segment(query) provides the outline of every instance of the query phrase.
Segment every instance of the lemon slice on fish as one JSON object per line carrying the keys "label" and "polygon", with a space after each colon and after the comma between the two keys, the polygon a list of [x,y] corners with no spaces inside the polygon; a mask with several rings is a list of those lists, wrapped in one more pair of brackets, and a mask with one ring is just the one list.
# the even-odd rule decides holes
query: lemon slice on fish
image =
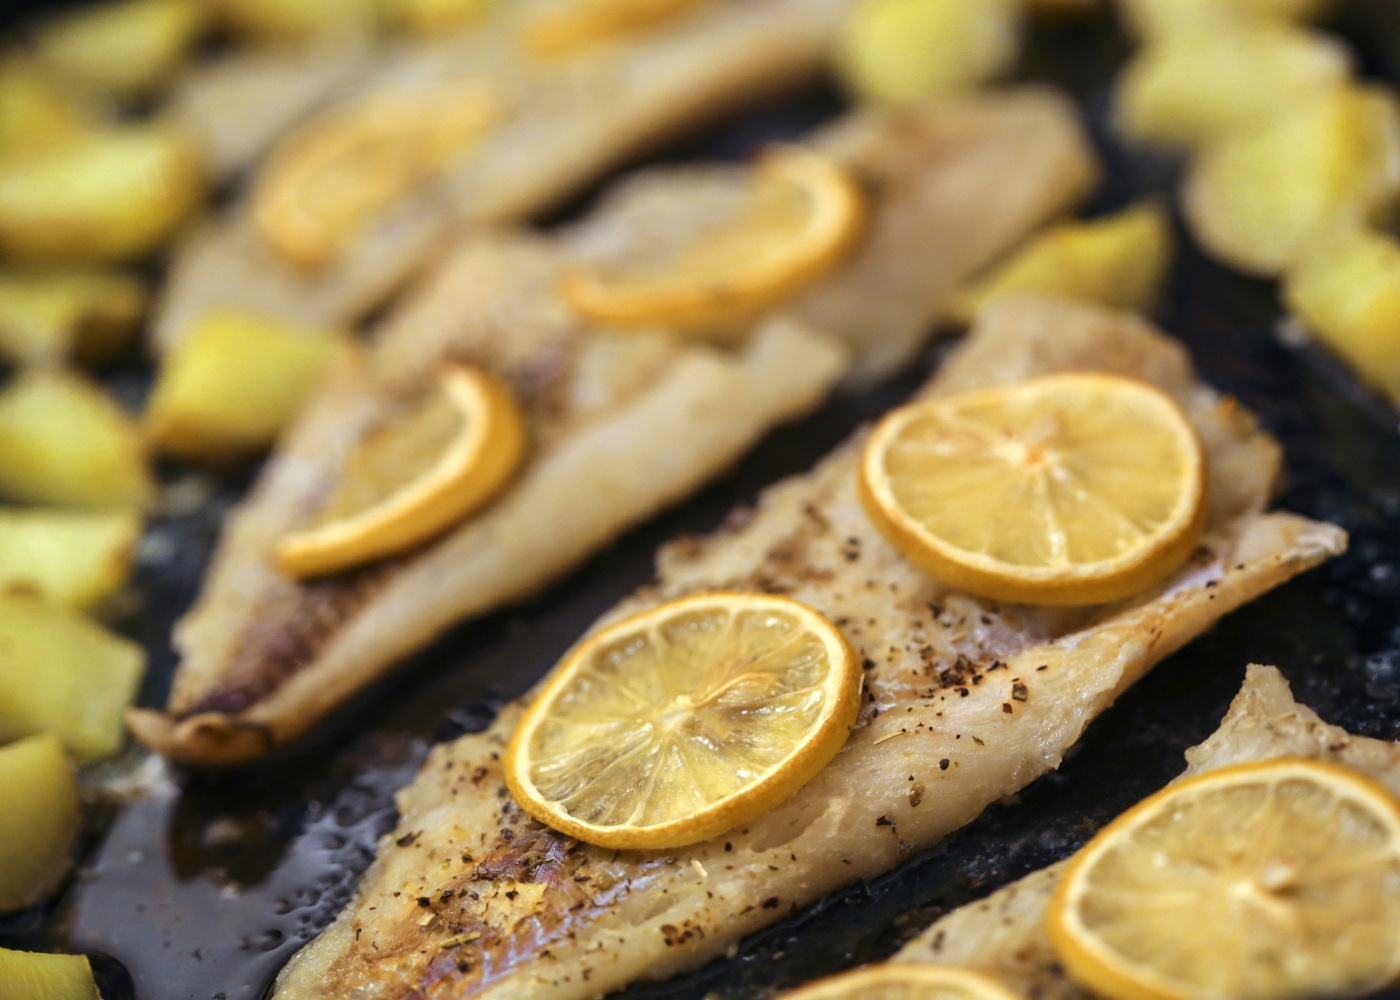
{"label": "lemon slice on fish", "polygon": [[840,164],[816,152],[793,147],[776,147],[766,152],[755,165],[745,191],[731,215],[677,245],[664,248],[649,246],[569,271],[560,291],[571,308],[594,321],[624,326],[663,324],[699,333],[710,331],[730,332],[734,324],[787,297],[837,264],[858,237],[864,215],[863,197],[857,183]]}
{"label": "lemon slice on fish", "polygon": [[520,39],[523,48],[534,55],[545,57],[564,56],[649,28],[707,0],[560,0],[552,4],[543,6],[524,23]]}
{"label": "lemon slice on fish", "polygon": [[824,979],[783,995],[781,1000],[1022,1000],[1021,996],[986,975],[955,967],[911,964],[882,964],[856,970]]}
{"label": "lemon slice on fish", "polygon": [[936,577],[970,592],[1001,600],[1050,605],[1082,605],[1119,599],[1136,593],[1182,566],[1199,539],[1203,525],[1205,472],[1202,449],[1189,419],[1169,396],[1144,382],[1104,374],[1067,373],[918,402],[890,413],[872,433],[863,452],[859,488],[865,508],[876,525],[903,553]]}
{"label": "lemon slice on fish", "polygon": [[477,368],[453,365],[442,376],[430,397],[366,436],[350,453],[340,478],[314,526],[283,538],[277,549],[277,558],[284,571],[302,577],[337,572],[399,552],[429,539],[483,506],[504,487],[522,461],[526,440],[525,420],[510,390],[495,377]]}
{"label": "lemon slice on fish", "polygon": [[862,676],[856,656],[840,630],[808,606],[781,596],[724,592],[674,600],[607,626],[582,641],[565,657],[521,719],[506,754],[505,771],[508,786],[522,808],[540,822],[588,843],[615,848],[672,848],[710,838],[758,816],[797,791],[836,755],[856,720]]}
{"label": "lemon slice on fish", "polygon": [[472,83],[383,94],[325,116],[292,135],[274,151],[253,185],[252,210],[255,227],[270,248],[294,265],[312,269],[331,263],[380,215],[410,191],[446,171],[479,142],[499,116],[499,103],[487,85]]}
{"label": "lemon slice on fish", "polygon": [[1400,979],[1400,802],[1384,786],[1342,767],[1303,759],[1284,759],[1224,768],[1167,788],[1129,810],[1098,834],[1070,863],[1047,915],[1049,934],[1070,977],[1098,995],[1119,1000],[1204,1000],[1229,996],[1268,1000],[1365,994]]}

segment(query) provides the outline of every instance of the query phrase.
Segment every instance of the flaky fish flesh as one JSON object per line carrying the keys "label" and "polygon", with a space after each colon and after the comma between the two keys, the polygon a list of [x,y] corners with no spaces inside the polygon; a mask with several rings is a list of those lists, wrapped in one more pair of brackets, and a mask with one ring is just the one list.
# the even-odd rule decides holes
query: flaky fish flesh
{"label": "flaky fish flesh", "polygon": [[[1044,927],[1049,902],[1067,864],[1062,862],[1032,874],[996,892],[984,900],[959,908],[935,923],[894,957],[897,962],[964,966],[995,977],[1025,996],[1043,1000],[1091,1000],[1064,975]],[[1282,674],[1275,667],[1251,665],[1244,684],[1216,733],[1188,752],[1184,778],[1230,765],[1288,757],[1302,757],[1343,765],[1377,780],[1400,795],[1400,744],[1356,736],[1324,722],[1309,708],[1296,703]]]}
{"label": "flaky fish flesh", "polygon": [[[737,352],[677,342],[663,330],[612,333],[588,325],[564,305],[554,291],[562,268],[624,243],[643,246],[657,227],[670,234],[726,218],[719,204],[742,188],[742,167],[686,168],[629,181],[588,220],[553,238],[512,232],[470,238],[378,332],[369,362],[344,372],[297,423],[224,534],[200,600],[175,635],[182,662],[166,712],[135,714],[132,728],[143,741],[174,757],[208,763],[242,760],[297,736],[345,698],[454,623],[532,593],[656,510],[682,497],[727,466],[773,424],[811,409],[887,329],[899,348],[879,355],[883,366],[917,343],[898,322],[879,327],[845,319],[892,310],[891,296],[907,303],[899,322],[931,321],[957,285],[1047,219],[1073,206],[1093,181],[1094,165],[1066,101],[1047,92],[1035,91],[858,123],[861,142],[846,140],[848,155],[871,161],[871,222],[848,264],[821,284],[834,306],[830,325],[775,312]],[[300,584],[277,571],[268,555],[276,540],[314,515],[349,450],[364,432],[425,390],[446,359],[469,360],[500,372],[515,386],[528,411],[534,450],[525,474],[486,512],[415,553],[333,579]],[[922,244],[940,234],[949,246],[920,257]],[[866,283],[872,270],[884,270],[887,283]]]}
{"label": "flaky fish flesh", "polygon": [[164,349],[210,307],[255,304],[263,311],[315,324],[352,325],[398,288],[432,256],[442,240],[465,224],[523,218],[548,209],[618,165],[672,137],[781,89],[802,84],[818,75],[835,31],[854,0],[705,0],[635,38],[577,58],[529,61],[515,54],[514,40],[495,31],[479,44],[427,53],[377,71],[375,94],[478,80],[491,90],[504,115],[449,174],[406,195],[353,244],[340,259],[315,272],[300,271],[278,259],[256,233],[246,202],[199,229],[177,253],[153,326],[157,349]]}
{"label": "flaky fish flesh", "polygon": [[347,910],[285,969],[273,994],[279,1000],[419,1000],[595,997],[642,978],[664,977],[724,954],[737,939],[854,880],[876,875],[970,821],[989,805],[1055,767],[1091,720],[1149,668],[1243,603],[1345,548],[1343,531],[1289,514],[1265,512],[1279,472],[1279,448],[1237,404],[1197,382],[1183,349],[1132,316],[1045,299],[1018,298],[993,306],[924,391],[939,394],[1062,370],[1106,370],[1149,380],[1174,396],[1193,420],[1206,451],[1210,492],[1207,533],[1188,565],[1153,590],[1113,605],[1065,611],[1005,605],[957,592],[919,572],[870,525],[856,493],[859,434],[808,473],[781,483],[711,537],[683,539],[662,550],[657,584],[619,607],[606,620],[679,595],[722,588],[791,594],[842,626],[864,662],[867,702],[846,747],[793,798],[726,835],[678,851],[621,851],[593,848],[552,832],[523,816],[503,785],[501,757],[522,706],[508,706],[488,730],[439,747],[398,801],[401,816]]}

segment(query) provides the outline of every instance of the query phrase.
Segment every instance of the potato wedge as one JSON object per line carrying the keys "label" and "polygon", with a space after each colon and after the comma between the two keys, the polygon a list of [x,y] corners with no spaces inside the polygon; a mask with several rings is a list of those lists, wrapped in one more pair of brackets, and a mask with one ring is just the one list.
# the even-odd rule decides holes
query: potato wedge
{"label": "potato wedge", "polygon": [[1225,18],[1247,17],[1257,19],[1299,22],[1320,20],[1336,5],[1335,0],[1118,0],[1123,22],[1130,33],[1143,37],[1154,38],[1185,28],[1189,30]]}
{"label": "potato wedge", "polygon": [[18,53],[0,55],[0,162],[17,157],[27,157],[63,146],[101,126],[104,119],[100,109],[72,83],[61,79],[29,57]]}
{"label": "potato wedge", "polygon": [[1128,63],[1118,81],[1113,112],[1117,128],[1132,140],[1157,146],[1190,148],[1271,116],[1308,98],[1347,85],[1353,67],[1348,47],[1329,35],[1285,23],[1254,20],[1225,22],[1200,30],[1180,30],[1148,43]]}
{"label": "potato wedge", "polygon": [[88,959],[84,956],[42,954],[0,949],[0,981],[13,991],[5,993],[5,1000],[100,1000],[99,993]]}
{"label": "potato wedge", "polygon": [[190,140],[174,129],[160,126],[131,126],[85,135],[77,141],[42,155],[0,163],[0,254],[28,263],[67,263],[135,260],[158,248],[198,205],[205,191],[205,178],[199,155]]}
{"label": "potato wedge", "polygon": [[1282,292],[1287,307],[1325,344],[1342,357],[1366,384],[1386,395],[1395,404],[1400,407],[1400,242],[1388,234],[1345,227],[1312,243],[1306,253],[1285,274]]}
{"label": "potato wedge", "polygon": [[909,104],[928,99],[971,91],[1008,70],[1018,54],[1020,35],[1020,7],[1014,0],[864,0],[850,14],[838,43],[837,66],[848,90],[858,98],[884,104]]}
{"label": "potato wedge", "polygon": [[29,907],[54,890],[68,869],[82,815],[74,773],[58,737],[45,733],[0,748],[0,788],[4,789],[5,807],[0,813],[0,914]]}
{"label": "potato wedge", "polygon": [[967,325],[988,302],[1010,293],[1033,292],[1094,302],[1121,308],[1149,311],[1156,302],[1173,256],[1173,239],[1169,220],[1160,206],[1145,203],[1101,219],[1061,223],[1038,234],[956,297],[952,319]]}
{"label": "potato wedge", "polygon": [[145,655],[141,646],[113,634],[78,613],[30,593],[0,593],[0,741],[49,732],[56,734],[70,754],[83,763],[112,754],[120,747],[124,737],[123,715],[133,700],[145,668]]}
{"label": "potato wedge", "polygon": [[213,6],[222,23],[233,33],[251,41],[265,43],[298,43],[317,36],[340,32],[362,32],[372,29],[380,15],[378,0],[252,0],[213,0]]}
{"label": "potato wedge", "polygon": [[351,349],[349,336],[338,332],[310,329],[268,316],[219,310],[205,316],[164,360],[145,418],[147,437],[157,451],[190,459],[215,461],[252,455],[268,447],[295,413],[325,368]]}
{"label": "potato wedge", "polygon": [[385,0],[386,12],[391,23],[412,33],[425,37],[431,37],[439,32],[452,30],[482,18],[497,0]]}
{"label": "potato wedge", "polygon": [[19,364],[49,365],[72,360],[87,364],[102,364],[129,345],[139,326],[149,300],[146,287],[138,278],[118,272],[90,269],[0,272],[0,358]]}
{"label": "potato wedge", "polygon": [[154,484],[139,431],[133,420],[95,384],[72,373],[34,370],[21,375],[0,392],[0,494],[22,502],[91,508],[146,506],[154,497]]}
{"label": "potato wedge", "polygon": [[1311,237],[1348,221],[1362,223],[1387,216],[1400,196],[1400,103],[1392,91],[1372,86],[1351,86],[1302,103],[1264,122],[1208,144],[1193,161],[1188,172],[1183,197],[1185,216],[1197,240],[1213,256],[1241,270],[1264,276],[1277,275],[1298,258]]}
{"label": "potato wedge", "polygon": [[141,529],[141,517],[134,511],[67,511],[48,509],[20,508],[0,510],[0,591],[28,591],[80,610],[95,607],[121,589],[129,580]]}
{"label": "potato wedge", "polygon": [[206,23],[206,7],[200,0],[118,0],[54,17],[36,30],[32,39],[35,52],[45,62],[66,75],[125,99],[148,97],[168,84],[186,60]]}

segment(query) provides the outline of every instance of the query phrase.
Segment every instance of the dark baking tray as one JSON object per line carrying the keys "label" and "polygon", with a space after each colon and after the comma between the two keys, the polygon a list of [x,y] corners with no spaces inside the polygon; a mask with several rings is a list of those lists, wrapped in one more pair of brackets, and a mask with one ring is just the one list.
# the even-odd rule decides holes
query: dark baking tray
{"label": "dark baking tray", "polygon": [[[1317,348],[1285,346],[1276,335],[1280,317],[1271,285],[1239,276],[1205,259],[1180,234],[1183,248],[1158,320],[1189,345],[1206,379],[1241,398],[1285,444],[1288,473],[1286,507],[1343,525],[1353,534],[1350,553],[1244,609],[1161,666],[1094,725],[1060,770],[884,877],[852,886],[743,942],[736,954],[683,977],[625,990],[625,998],[759,997],[827,972],[886,956],[941,913],[1069,853],[1109,818],[1170,778],[1183,767],[1182,751],[1212,731],[1251,661],[1279,664],[1302,701],[1355,732],[1392,739],[1400,735],[1400,450],[1396,415]],[[93,954],[108,1000],[259,1000],[288,956],[333,918],[371,858],[375,839],[393,825],[392,791],[410,778],[431,743],[485,727],[502,701],[525,691],[597,615],[650,576],[653,549],[672,535],[707,531],[771,481],[805,468],[859,424],[904,398],[935,365],[942,348],[935,343],[913,372],[862,396],[834,400],[816,415],[774,433],[732,472],[690,501],[634,531],[549,591],[520,607],[458,628],[345,710],[314,737],[255,768],[225,773],[182,772],[153,796],[92,815],[81,871],[55,903],[0,922],[0,946],[75,948]],[[1059,82],[1079,97],[1109,174],[1090,209],[1109,210],[1148,193],[1170,197],[1177,178],[1172,163],[1129,153],[1113,141],[1104,125],[1109,83],[1128,49],[1109,15],[1035,29],[1019,76]],[[154,522],[147,551],[174,551],[174,562],[143,561],[136,580],[141,606],[122,624],[152,655],[142,703],[161,702],[174,667],[168,629],[193,598],[223,513],[249,482],[246,475],[219,479],[208,502]],[[761,108],[671,151],[664,159],[742,156],[765,140],[793,137],[840,109],[835,94],[814,90]],[[1357,46],[1368,75],[1400,78],[1400,5],[1379,0],[1345,6],[1336,27]],[[106,374],[121,397],[136,404],[149,380],[149,370],[133,360]],[[12,3],[0,9],[12,26],[22,11],[50,5]],[[189,477],[185,470],[165,469],[171,481]]]}

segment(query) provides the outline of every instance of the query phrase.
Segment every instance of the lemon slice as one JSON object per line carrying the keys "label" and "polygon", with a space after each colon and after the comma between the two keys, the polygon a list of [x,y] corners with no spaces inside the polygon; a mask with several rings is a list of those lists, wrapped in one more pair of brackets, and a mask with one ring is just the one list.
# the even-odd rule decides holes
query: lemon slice
{"label": "lemon slice", "polygon": [[733,215],[678,246],[662,249],[651,247],[626,259],[615,259],[572,270],[565,277],[560,288],[567,303],[584,316],[600,322],[625,326],[663,324],[696,330],[723,329],[788,296],[835,265],[858,237],[865,210],[858,185],[844,168],[824,155],[794,147],[776,147],[766,152],[756,164],[747,191]]}
{"label": "lemon slice", "polygon": [[1203,523],[1204,462],[1201,448],[1190,421],[1168,395],[1142,382],[1103,374],[1069,373],[914,403],[887,415],[867,440],[860,471],[860,495],[873,522],[909,558],[940,579],[971,592],[1001,600],[1050,605],[1082,605],[1128,597],[1180,567],[1198,541]]}
{"label": "lemon slice", "polygon": [[511,741],[505,760],[506,781],[520,806],[537,820],[587,843],[616,848],[671,848],[707,839],[750,820],[796,792],[839,751],[857,717],[861,676],[856,656],[841,632],[813,609],[786,597],[720,592],[672,601],[617,622],[586,638],[568,654],[526,712]]}
{"label": "lemon slice", "polygon": [[1140,803],[1105,828],[1071,861],[1047,914],[1049,934],[1070,976],[1099,995],[1119,1000],[1202,1000],[1235,997],[1269,1000],[1366,994],[1400,978],[1400,802],[1378,783],[1341,767],[1302,759],[1284,759],[1225,768],[1172,786]]}
{"label": "lemon slice", "polygon": [[783,995],[782,1000],[1023,1000],[1020,996],[989,976],[956,967],[906,964],[883,964],[856,970],[824,979]]}
{"label": "lemon slice", "polygon": [[333,260],[377,216],[412,189],[442,173],[479,141],[499,115],[498,103],[485,85],[474,83],[381,95],[327,116],[295,134],[273,153],[253,186],[252,211],[257,230],[272,249],[294,265],[315,269]]}
{"label": "lemon slice", "polygon": [[444,373],[437,389],[427,400],[367,436],[349,455],[340,480],[325,506],[317,525],[284,538],[276,551],[284,571],[300,577],[336,572],[401,551],[436,535],[484,505],[507,483],[523,458],[526,436],[524,419],[509,389],[494,377],[478,369],[455,365]]}
{"label": "lemon slice", "polygon": [[541,57],[557,57],[571,54],[652,26],[707,0],[561,0],[545,7],[524,22],[520,42],[526,51]]}

